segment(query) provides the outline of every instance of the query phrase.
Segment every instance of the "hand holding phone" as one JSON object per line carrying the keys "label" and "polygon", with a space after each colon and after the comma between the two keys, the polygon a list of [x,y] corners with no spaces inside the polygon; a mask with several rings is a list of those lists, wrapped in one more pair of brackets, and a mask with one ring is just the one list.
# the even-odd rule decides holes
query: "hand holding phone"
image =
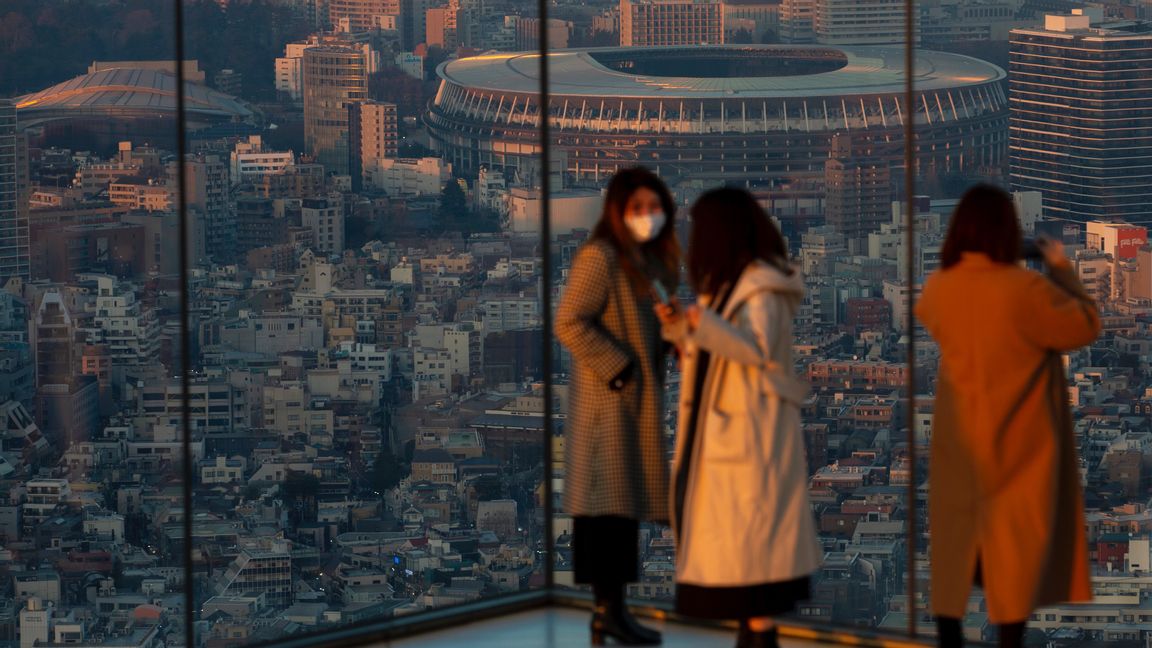
{"label": "hand holding phone", "polygon": [[658,303],[665,305],[670,305],[670,296],[667,290],[659,280],[653,280],[651,283],[653,293]]}

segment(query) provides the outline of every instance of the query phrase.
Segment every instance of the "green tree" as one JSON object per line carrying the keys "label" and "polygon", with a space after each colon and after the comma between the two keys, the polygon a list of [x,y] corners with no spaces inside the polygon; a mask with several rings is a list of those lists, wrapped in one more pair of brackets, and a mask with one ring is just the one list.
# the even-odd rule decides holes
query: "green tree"
{"label": "green tree", "polygon": [[445,224],[466,222],[470,216],[465,194],[458,181],[452,180],[445,184],[441,194],[440,217]]}

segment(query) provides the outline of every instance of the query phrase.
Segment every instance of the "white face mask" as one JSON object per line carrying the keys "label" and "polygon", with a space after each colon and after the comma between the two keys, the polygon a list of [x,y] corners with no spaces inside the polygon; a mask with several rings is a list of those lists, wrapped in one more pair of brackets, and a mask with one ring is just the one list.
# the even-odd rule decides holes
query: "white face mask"
{"label": "white face mask", "polygon": [[656,212],[651,214],[629,217],[625,218],[625,224],[636,241],[640,243],[645,243],[651,241],[659,235],[663,228],[666,222],[666,215],[662,212]]}

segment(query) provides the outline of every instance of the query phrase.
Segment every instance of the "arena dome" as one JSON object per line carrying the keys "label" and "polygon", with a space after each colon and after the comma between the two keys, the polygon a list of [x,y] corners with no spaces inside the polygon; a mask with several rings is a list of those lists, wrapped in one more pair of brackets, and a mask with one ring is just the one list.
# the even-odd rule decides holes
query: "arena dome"
{"label": "arena dome", "polygon": [[[896,166],[903,165],[903,124],[910,114],[916,124],[920,164],[945,174],[1001,164],[1006,151],[1008,111],[1003,69],[967,56],[924,50],[915,51],[916,104],[909,109],[904,98],[904,49],[900,47],[836,47],[805,45],[687,46],[683,47],[574,49],[550,52],[550,116],[554,151],[570,185],[594,184],[624,165],[644,164],[673,180],[692,177],[706,183],[739,181],[754,187],[822,173],[835,134],[849,137],[854,155],[886,159]],[[460,170],[473,174],[482,166],[510,172],[539,173],[539,55],[535,53],[497,53],[446,62],[436,70],[442,82],[425,118],[434,147]]]}

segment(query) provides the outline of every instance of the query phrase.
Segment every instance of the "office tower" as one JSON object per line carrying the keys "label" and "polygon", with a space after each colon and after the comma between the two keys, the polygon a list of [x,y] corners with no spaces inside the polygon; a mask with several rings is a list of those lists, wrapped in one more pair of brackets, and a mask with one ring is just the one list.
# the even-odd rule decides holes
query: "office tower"
{"label": "office tower", "polygon": [[369,31],[379,28],[381,24],[381,18],[385,16],[398,16],[401,12],[400,0],[329,0],[329,22],[336,30],[350,32],[362,32]]}
{"label": "office tower", "polygon": [[27,171],[26,146],[23,135],[18,128],[15,105],[11,101],[0,100],[0,288],[11,278],[30,279],[29,230],[26,199]]}
{"label": "office tower", "polygon": [[1105,23],[1099,10],[1085,9],[1066,15],[1047,15],[1043,28],[1019,28],[1010,32],[1009,100],[1011,109],[1009,138],[1011,183],[1015,190],[1042,192],[1046,217],[1082,223],[1093,220],[1124,220],[1140,226],[1152,223],[1152,112],[1147,99],[1152,93],[1152,23],[1135,21]]}
{"label": "office tower", "polygon": [[782,0],[779,10],[780,36],[781,41],[785,43],[803,44],[813,42],[815,38],[814,25],[816,0]]}
{"label": "office tower", "polygon": [[890,166],[886,160],[853,153],[850,137],[836,134],[833,138],[831,157],[825,164],[825,182],[826,190],[825,223],[847,239],[850,254],[861,254],[866,247],[868,234],[877,231],[882,224],[891,220],[891,207],[892,195]]}
{"label": "office tower", "polygon": [[231,262],[235,251],[235,217],[229,198],[229,165],[218,155],[202,155],[189,156],[184,166],[187,194],[185,198],[192,221],[193,238],[191,242],[194,259],[198,262],[207,258],[226,263]]}
{"label": "office tower", "polygon": [[[814,25],[815,41],[828,45],[874,45],[903,44],[905,40],[905,0],[815,0]],[[915,40],[919,43],[918,35]]]}
{"label": "office tower", "polygon": [[724,44],[724,4],[718,0],[620,0],[621,21],[620,44],[624,46],[642,46]]}
{"label": "office tower", "polygon": [[384,158],[395,158],[398,154],[398,124],[395,104],[371,101],[366,101],[349,105],[350,159],[350,172],[354,191],[362,191],[364,185],[370,182],[370,172],[376,160]]}
{"label": "office tower", "polygon": [[375,70],[374,54],[369,46],[327,44],[305,49],[303,59],[303,75],[305,138],[306,149],[330,173],[345,175],[349,174],[349,104],[367,100],[367,76]]}
{"label": "office tower", "polygon": [[401,43],[404,50],[411,51],[418,45],[426,42],[426,17],[427,11],[437,5],[443,4],[438,0],[400,0],[399,20],[400,24]]}

